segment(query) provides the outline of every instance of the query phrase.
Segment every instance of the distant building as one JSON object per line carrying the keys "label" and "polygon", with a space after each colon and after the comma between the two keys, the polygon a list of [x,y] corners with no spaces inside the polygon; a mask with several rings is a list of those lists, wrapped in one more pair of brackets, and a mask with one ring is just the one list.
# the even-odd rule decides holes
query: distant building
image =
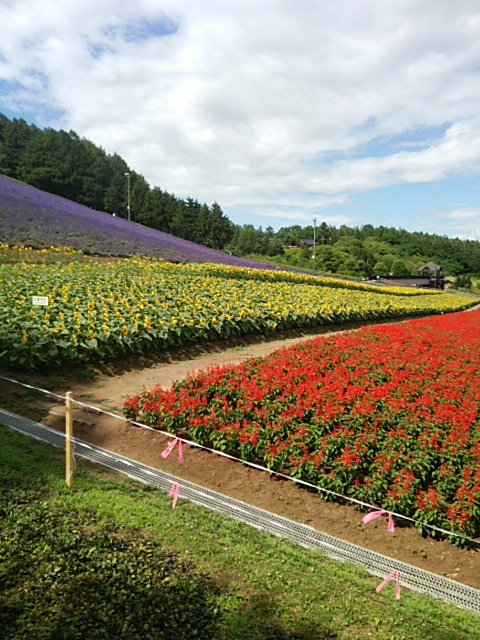
{"label": "distant building", "polygon": [[445,288],[444,283],[444,276],[441,265],[437,265],[432,262],[429,262],[425,265],[416,271],[417,273],[429,279],[430,284],[429,285],[430,288],[441,289],[443,290]]}
{"label": "distant building", "polygon": [[442,267],[433,263],[434,262],[428,262],[427,264],[418,269],[417,268],[417,273],[423,275],[427,275],[440,273],[442,271]]}
{"label": "distant building", "polygon": [[402,277],[393,275],[376,278],[377,282],[383,282],[386,284],[391,284],[410,287],[439,289],[444,290],[445,286],[444,273],[443,275],[442,267],[431,262],[430,262],[417,270],[417,276],[408,276]]}

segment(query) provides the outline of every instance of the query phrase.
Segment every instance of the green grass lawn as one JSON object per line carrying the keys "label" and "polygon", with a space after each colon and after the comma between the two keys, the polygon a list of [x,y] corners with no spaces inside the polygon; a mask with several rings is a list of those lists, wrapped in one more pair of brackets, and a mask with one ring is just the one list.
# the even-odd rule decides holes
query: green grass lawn
{"label": "green grass lawn", "polygon": [[322,639],[433,640],[480,640],[480,617],[402,588],[401,601],[394,601],[394,584],[390,582],[378,596],[374,591],[380,581],[356,568],[326,559],[320,552],[311,552],[181,500],[173,511],[171,501],[164,493],[121,478],[78,460],[73,490],[65,487],[63,453],[15,433],[0,425],[0,636],[6,639],[135,638],[198,638],[252,640]]}

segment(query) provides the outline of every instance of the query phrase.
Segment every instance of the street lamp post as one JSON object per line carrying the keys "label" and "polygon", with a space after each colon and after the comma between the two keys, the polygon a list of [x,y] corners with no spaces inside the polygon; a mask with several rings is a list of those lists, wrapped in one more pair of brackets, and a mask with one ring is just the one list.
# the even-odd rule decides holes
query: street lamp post
{"label": "street lamp post", "polygon": [[129,222],[131,218],[130,205],[130,173],[126,171],[125,175],[127,179],[127,214],[128,220]]}
{"label": "street lamp post", "polygon": [[317,219],[313,217],[313,224],[314,222],[313,231],[313,251],[312,256],[313,270],[315,273],[315,260],[316,240],[316,223]]}

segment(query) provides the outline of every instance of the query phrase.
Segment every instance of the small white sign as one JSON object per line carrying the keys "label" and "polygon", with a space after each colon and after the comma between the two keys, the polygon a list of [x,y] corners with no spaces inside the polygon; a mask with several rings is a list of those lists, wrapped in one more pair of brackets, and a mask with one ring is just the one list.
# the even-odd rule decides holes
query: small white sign
{"label": "small white sign", "polygon": [[48,296],[32,296],[32,304],[38,306],[48,306],[49,302]]}

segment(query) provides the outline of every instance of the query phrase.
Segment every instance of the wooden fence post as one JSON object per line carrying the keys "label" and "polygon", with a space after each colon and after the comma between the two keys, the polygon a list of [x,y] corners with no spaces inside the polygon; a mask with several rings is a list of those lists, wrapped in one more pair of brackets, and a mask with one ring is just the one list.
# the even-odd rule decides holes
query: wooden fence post
{"label": "wooden fence post", "polygon": [[69,488],[71,488],[73,483],[73,425],[72,402],[72,392],[66,392],[66,413],[65,434],[66,440],[65,444],[66,456],[66,483]]}

